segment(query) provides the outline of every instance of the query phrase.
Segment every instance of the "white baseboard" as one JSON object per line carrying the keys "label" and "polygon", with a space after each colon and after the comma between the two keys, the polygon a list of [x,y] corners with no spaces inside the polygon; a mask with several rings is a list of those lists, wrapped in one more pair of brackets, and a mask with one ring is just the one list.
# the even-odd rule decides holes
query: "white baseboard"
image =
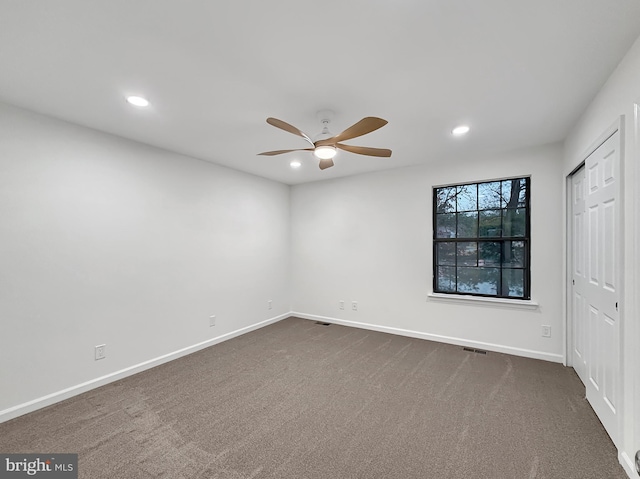
{"label": "white baseboard", "polygon": [[453,337],[433,334],[391,327],[321,316],[292,311],[291,315],[305,319],[320,321],[387,333],[421,339],[486,350],[518,356],[544,360],[552,362],[562,363],[564,359],[562,355],[495,344],[469,340]]}
{"label": "white baseboard", "polygon": [[222,335],[164,355],[91,380],[0,411],[0,423],[34,411],[107,384],[138,373],[190,354],[241,335],[274,323],[291,316],[289,312]]}
{"label": "white baseboard", "polygon": [[635,459],[630,458],[625,452],[620,452],[618,458],[620,463],[630,479],[637,479],[640,475],[636,472],[635,465]]}

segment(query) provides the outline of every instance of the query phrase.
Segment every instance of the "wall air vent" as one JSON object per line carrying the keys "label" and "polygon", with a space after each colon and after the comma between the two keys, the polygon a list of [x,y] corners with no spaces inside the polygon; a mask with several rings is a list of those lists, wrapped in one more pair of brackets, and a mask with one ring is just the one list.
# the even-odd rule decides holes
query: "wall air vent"
{"label": "wall air vent", "polygon": [[322,321],[318,321],[314,324],[316,324],[324,326],[330,326],[331,324],[332,323],[320,322]]}
{"label": "wall air vent", "polygon": [[465,351],[477,353],[486,355],[487,353],[487,351],[472,348],[464,347],[463,348],[464,352]]}

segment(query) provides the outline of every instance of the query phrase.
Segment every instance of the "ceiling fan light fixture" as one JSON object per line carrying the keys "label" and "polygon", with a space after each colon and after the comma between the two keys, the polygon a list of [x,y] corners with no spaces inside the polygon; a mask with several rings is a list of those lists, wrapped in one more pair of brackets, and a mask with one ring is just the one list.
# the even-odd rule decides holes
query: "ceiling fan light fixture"
{"label": "ceiling fan light fixture", "polygon": [[337,152],[336,148],[332,146],[319,146],[315,148],[313,154],[319,159],[330,159],[334,158]]}

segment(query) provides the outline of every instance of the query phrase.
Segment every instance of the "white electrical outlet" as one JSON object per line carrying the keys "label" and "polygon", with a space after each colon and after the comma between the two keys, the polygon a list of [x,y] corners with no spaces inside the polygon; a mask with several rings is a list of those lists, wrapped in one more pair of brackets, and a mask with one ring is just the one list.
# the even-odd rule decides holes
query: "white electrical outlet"
{"label": "white electrical outlet", "polygon": [[358,311],[358,302],[356,301],[352,301],[352,310],[354,311]]}
{"label": "white electrical outlet", "polygon": [[216,321],[216,317],[215,315],[211,315],[209,318],[209,326],[211,327],[215,326]]}
{"label": "white electrical outlet", "polygon": [[106,344],[101,344],[103,345],[99,345],[95,346],[95,360],[105,359],[106,355]]}
{"label": "white electrical outlet", "polygon": [[269,311],[270,310],[272,309],[272,300],[268,300],[267,303]]}
{"label": "white electrical outlet", "polygon": [[340,300],[339,303],[339,308],[340,310],[344,310],[345,308],[345,302],[342,300]]}
{"label": "white electrical outlet", "polygon": [[542,337],[551,337],[551,326],[549,325],[542,325]]}

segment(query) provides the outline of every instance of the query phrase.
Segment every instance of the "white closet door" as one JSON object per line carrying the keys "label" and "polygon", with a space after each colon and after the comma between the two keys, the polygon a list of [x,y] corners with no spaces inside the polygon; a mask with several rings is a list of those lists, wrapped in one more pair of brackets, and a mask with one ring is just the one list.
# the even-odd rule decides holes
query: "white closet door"
{"label": "white closet door", "polygon": [[571,181],[574,188],[572,205],[573,231],[572,299],[573,303],[573,335],[572,356],[574,367],[585,384],[588,400],[615,444],[619,444],[620,358],[619,294],[620,262],[620,233],[621,229],[619,172],[620,168],[620,132],[616,132],[586,159],[584,171],[579,171]]}

